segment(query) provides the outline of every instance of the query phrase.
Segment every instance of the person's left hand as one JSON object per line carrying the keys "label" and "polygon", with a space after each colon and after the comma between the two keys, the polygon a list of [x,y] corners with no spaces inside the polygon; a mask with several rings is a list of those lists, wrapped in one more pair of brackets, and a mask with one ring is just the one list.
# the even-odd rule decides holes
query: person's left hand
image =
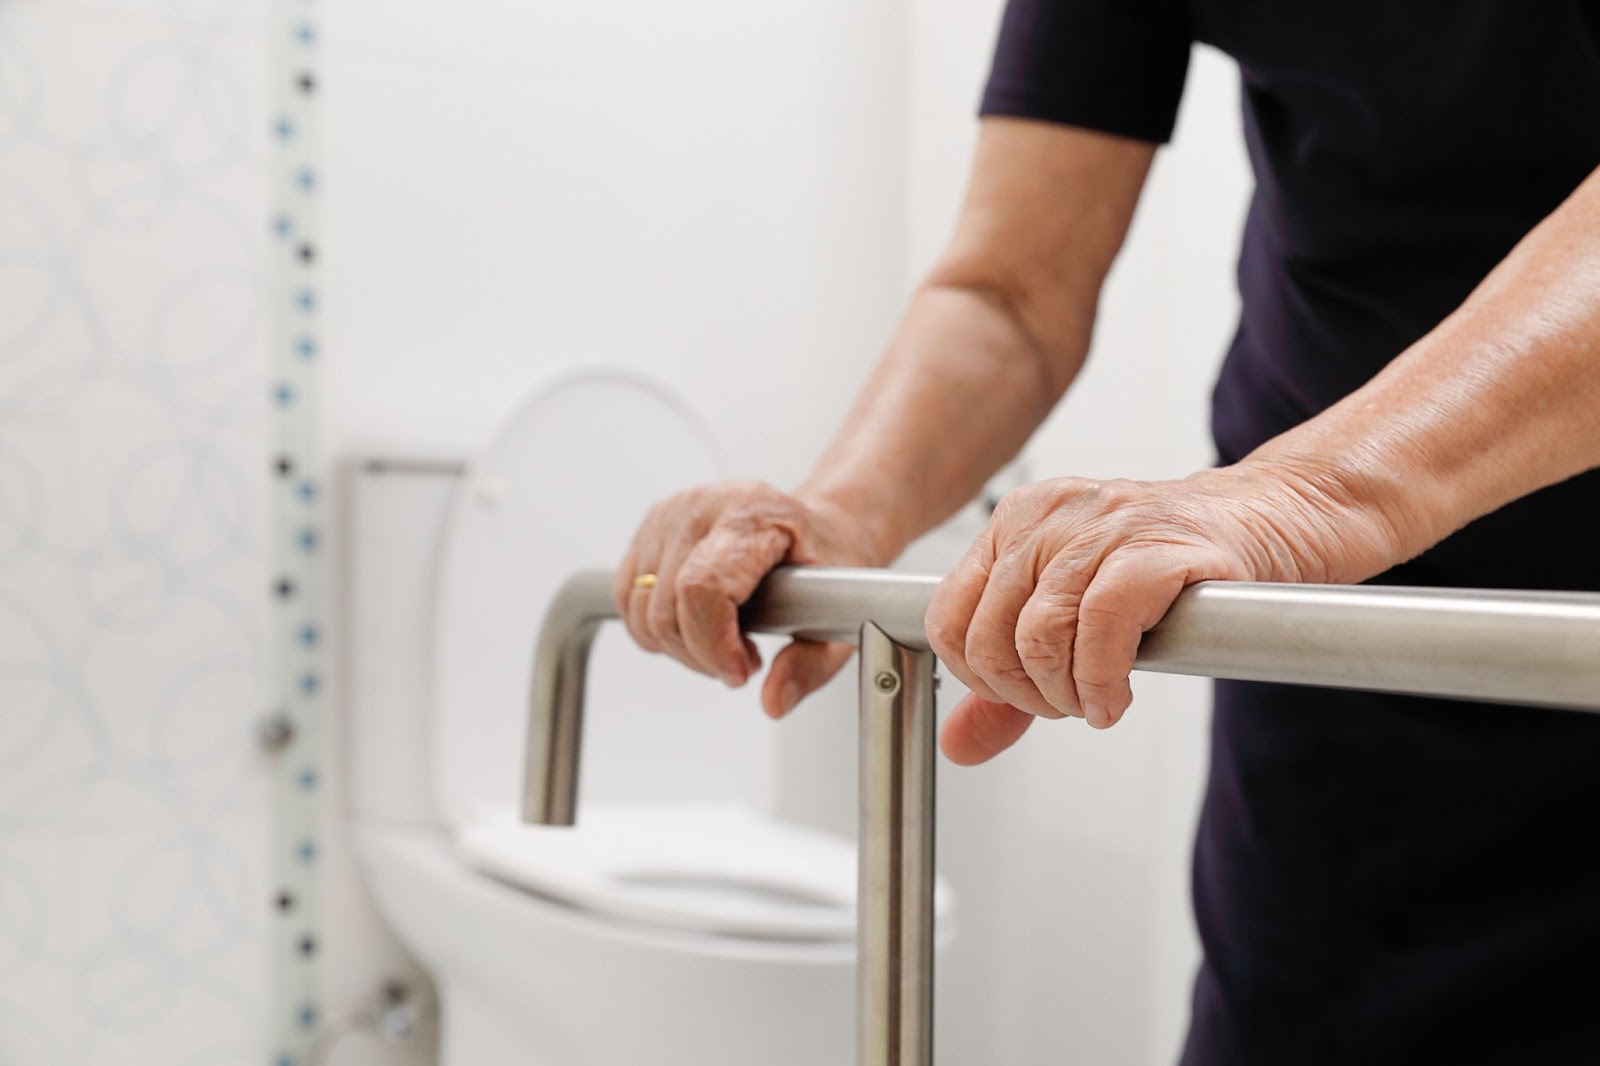
{"label": "person's left hand", "polygon": [[1035,717],[1080,716],[1099,729],[1115,724],[1133,700],[1129,679],[1141,635],[1160,620],[1185,586],[1206,580],[1344,582],[1364,579],[1396,562],[1393,530],[1386,521],[1313,478],[1238,464],[1167,482],[1092,481],[1067,477],[1022,487],[1004,498],[985,531],[938,587],[925,619],[932,650],[972,692],[955,708],[941,732],[941,748],[957,764],[981,763],[1015,742]]}

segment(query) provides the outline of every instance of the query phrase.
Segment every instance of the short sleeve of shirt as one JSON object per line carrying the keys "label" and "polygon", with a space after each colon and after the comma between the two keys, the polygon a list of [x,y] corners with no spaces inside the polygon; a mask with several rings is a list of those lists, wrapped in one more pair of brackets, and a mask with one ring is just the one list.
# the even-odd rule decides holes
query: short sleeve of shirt
{"label": "short sleeve of shirt", "polygon": [[983,96],[980,113],[1050,121],[1160,143],[1170,139],[1187,71],[1191,41],[1184,0],[1009,0],[1002,22],[991,74]]}

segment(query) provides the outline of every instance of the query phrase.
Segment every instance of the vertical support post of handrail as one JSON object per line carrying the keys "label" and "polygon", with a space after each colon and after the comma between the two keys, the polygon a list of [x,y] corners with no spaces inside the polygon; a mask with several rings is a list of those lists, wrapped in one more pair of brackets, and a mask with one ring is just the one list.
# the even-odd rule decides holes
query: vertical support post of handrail
{"label": "vertical support post of handrail", "polygon": [[857,949],[857,1066],[931,1066],[933,1003],[935,656],[930,652],[906,648],[869,622],[862,626],[860,640],[859,850],[860,854]]}

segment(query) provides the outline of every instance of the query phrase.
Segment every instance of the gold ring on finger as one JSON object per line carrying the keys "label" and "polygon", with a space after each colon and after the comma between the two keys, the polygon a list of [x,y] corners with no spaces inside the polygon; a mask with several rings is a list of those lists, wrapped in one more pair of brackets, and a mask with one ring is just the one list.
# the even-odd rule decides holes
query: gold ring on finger
{"label": "gold ring on finger", "polygon": [[652,589],[658,584],[658,576],[653,573],[639,574],[633,579],[632,586],[637,589]]}

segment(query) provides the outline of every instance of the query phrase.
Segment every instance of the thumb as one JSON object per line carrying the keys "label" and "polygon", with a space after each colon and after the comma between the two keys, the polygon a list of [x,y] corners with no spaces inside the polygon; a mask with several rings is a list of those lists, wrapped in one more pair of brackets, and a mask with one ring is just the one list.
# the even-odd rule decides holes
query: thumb
{"label": "thumb", "polygon": [[851,658],[855,650],[853,645],[846,644],[793,641],[775,657],[763,687],[761,700],[766,714],[773,719],[783,718],[802,698],[826,684]]}
{"label": "thumb", "polygon": [[990,701],[969,693],[952,711],[941,730],[940,747],[950,760],[959,765],[975,765],[986,761],[1015,743],[1033,722],[1034,716],[1007,704]]}

